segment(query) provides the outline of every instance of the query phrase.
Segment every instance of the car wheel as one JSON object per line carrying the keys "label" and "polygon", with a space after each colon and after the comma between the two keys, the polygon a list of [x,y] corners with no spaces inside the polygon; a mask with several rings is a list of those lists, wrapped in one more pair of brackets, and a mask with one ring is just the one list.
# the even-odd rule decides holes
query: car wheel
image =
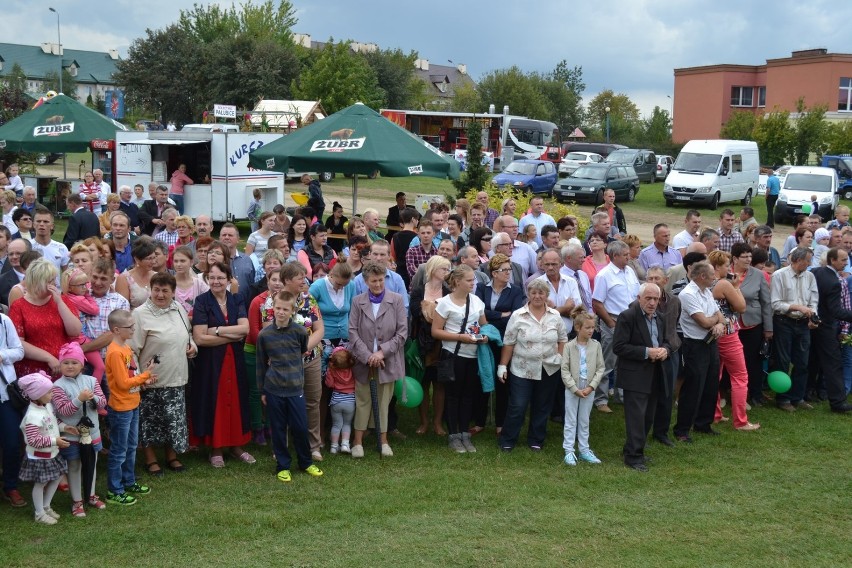
{"label": "car wheel", "polygon": [[666,207],[673,207],[673,205],[674,205],[672,200],[668,200],[668,198],[665,202]]}
{"label": "car wheel", "polygon": [[376,170],[371,173],[372,174],[368,174],[368,179],[376,179],[378,175],[378,170]]}
{"label": "car wheel", "polygon": [[329,182],[333,180],[335,176],[336,175],[332,172],[321,172],[319,175],[320,180],[323,182]]}
{"label": "car wheel", "polygon": [[715,193],[711,202],[710,201],[709,209],[712,210],[716,210],[718,207],[720,199],[720,193],[718,192],[716,193]]}
{"label": "car wheel", "polygon": [[602,189],[597,192],[597,193],[595,197],[594,207],[596,208],[597,207],[604,202],[604,190]]}
{"label": "car wheel", "polygon": [[752,197],[751,190],[748,190],[746,195],[741,201],[741,205],[746,206],[750,205]]}
{"label": "car wheel", "polygon": [[631,202],[635,201],[636,190],[634,187],[630,187],[628,191],[627,198],[627,202]]}
{"label": "car wheel", "polygon": [[39,153],[36,157],[35,161],[37,165],[45,165],[49,163],[49,154],[45,153]]}
{"label": "car wheel", "polygon": [[843,194],[842,195],[844,199],[848,200],[852,200],[852,188],[847,188],[843,190]]}

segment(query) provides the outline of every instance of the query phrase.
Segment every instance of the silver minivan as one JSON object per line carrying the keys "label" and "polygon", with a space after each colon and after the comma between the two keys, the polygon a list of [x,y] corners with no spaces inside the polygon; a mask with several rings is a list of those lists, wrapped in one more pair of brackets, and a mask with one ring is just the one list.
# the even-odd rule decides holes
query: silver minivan
{"label": "silver minivan", "polygon": [[615,150],[606,157],[606,162],[633,166],[640,180],[649,183],[653,183],[656,179],[657,158],[653,151],[645,149],[628,149]]}

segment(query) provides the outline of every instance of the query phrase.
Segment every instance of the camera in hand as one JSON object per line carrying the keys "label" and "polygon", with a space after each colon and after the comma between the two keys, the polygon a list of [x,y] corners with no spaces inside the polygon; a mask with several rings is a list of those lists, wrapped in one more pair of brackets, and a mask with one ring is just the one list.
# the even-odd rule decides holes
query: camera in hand
{"label": "camera in hand", "polygon": [[480,342],[484,341],[485,340],[485,336],[481,334],[471,334],[471,336],[475,341]]}
{"label": "camera in hand", "polygon": [[734,280],[735,276],[733,273],[727,273],[726,275],[726,279],[730,281]]}
{"label": "camera in hand", "polygon": [[152,360],[154,364],[159,364],[160,362],[160,354],[155,354]]}
{"label": "camera in hand", "polygon": [[815,313],[810,316],[810,323],[817,326],[820,325],[821,321],[820,316],[819,318],[818,314]]}

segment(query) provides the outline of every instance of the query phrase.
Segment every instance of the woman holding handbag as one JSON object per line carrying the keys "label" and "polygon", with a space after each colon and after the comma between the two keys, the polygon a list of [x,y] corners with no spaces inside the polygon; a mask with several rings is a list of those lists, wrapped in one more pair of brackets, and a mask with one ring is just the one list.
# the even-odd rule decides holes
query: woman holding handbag
{"label": "woman holding handbag", "polygon": [[474,399],[479,391],[479,379],[477,357],[477,344],[487,340],[480,335],[481,326],[486,325],[485,308],[484,302],[473,294],[475,279],[473,269],[466,265],[460,265],[451,271],[447,281],[452,292],[438,302],[432,322],[432,337],[443,342],[439,360],[437,381],[445,383],[445,411],[449,432],[449,447],[457,453],[476,452],[476,448],[472,445],[468,428],[472,419]]}
{"label": "woman holding handbag", "polygon": [[7,391],[17,379],[13,364],[24,357],[24,349],[12,321],[4,314],[0,313],[0,361],[0,450],[2,450],[3,486],[3,498],[11,503],[12,507],[19,508],[27,505],[17,488],[19,471],[21,464],[21,443],[20,426],[26,406],[16,408]]}

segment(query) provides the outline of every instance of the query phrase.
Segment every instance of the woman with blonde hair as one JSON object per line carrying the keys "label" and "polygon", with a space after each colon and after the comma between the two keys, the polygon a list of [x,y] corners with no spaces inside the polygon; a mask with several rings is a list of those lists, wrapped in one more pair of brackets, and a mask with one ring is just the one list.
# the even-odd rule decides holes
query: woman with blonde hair
{"label": "woman with blonde hair", "polygon": [[646,276],[646,270],[644,269],[639,261],[639,255],[642,249],[642,243],[638,236],[634,234],[628,234],[622,239],[629,247],[629,257],[628,264],[634,271],[640,283],[645,282]]}
{"label": "woman with blonde hair", "polygon": [[60,348],[63,344],[74,341],[81,333],[82,325],[75,308],[64,300],[56,283],[58,271],[55,265],[47,259],[41,258],[32,262],[26,270],[24,281],[26,291],[21,299],[10,305],[9,316],[15,326],[24,348],[24,359],[14,364],[17,376],[43,371],[49,375],[58,375],[60,371],[58,357]]}
{"label": "woman with blonde hair", "polygon": [[484,302],[472,293],[475,285],[474,269],[466,265],[460,265],[451,271],[447,281],[452,292],[439,300],[432,322],[432,336],[442,342],[441,357],[453,357],[453,376],[439,374],[437,380],[445,382],[445,410],[449,431],[449,448],[458,453],[477,452],[471,441],[468,429],[472,418],[474,400],[479,390],[479,380],[477,358],[478,344],[487,340],[480,335],[481,326],[487,324]]}
{"label": "woman with blonde hair", "polygon": [[446,434],[443,427],[444,395],[444,384],[437,380],[437,364],[442,342],[434,339],[431,331],[432,321],[438,301],[451,292],[445,281],[451,269],[450,260],[436,254],[425,263],[423,285],[412,287],[410,296],[409,309],[411,316],[412,336],[417,342],[425,369],[423,384],[424,398],[419,408],[420,424],[416,431],[417,434],[425,434],[428,429],[428,413],[430,404],[429,385],[432,384],[432,395],[431,400],[434,411],[432,426],[435,433],[441,437]]}
{"label": "woman with blonde hair", "polygon": [[456,214],[460,216],[463,221],[463,225],[459,230],[463,230],[471,224],[470,217],[471,205],[469,201],[464,198],[459,198],[455,203],[455,210]]}
{"label": "woman with blonde hair", "polygon": [[107,197],[107,206],[106,210],[98,216],[100,224],[100,232],[102,237],[111,231],[111,214],[119,210],[121,201],[119,195],[111,192]]}
{"label": "woman with blonde hair", "polygon": [[72,264],[83,271],[87,276],[91,276],[93,266],[94,266],[95,259],[88,246],[83,243],[79,242],[72,246],[69,252],[69,256]]}
{"label": "woman with blonde hair", "polygon": [[15,234],[19,229],[12,219],[12,215],[15,209],[17,209],[17,198],[15,192],[11,190],[4,190],[0,195],[0,206],[2,206],[3,214],[3,224],[9,229],[11,234]]}

